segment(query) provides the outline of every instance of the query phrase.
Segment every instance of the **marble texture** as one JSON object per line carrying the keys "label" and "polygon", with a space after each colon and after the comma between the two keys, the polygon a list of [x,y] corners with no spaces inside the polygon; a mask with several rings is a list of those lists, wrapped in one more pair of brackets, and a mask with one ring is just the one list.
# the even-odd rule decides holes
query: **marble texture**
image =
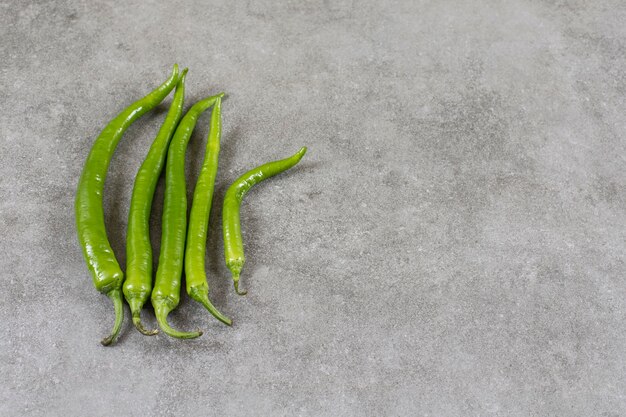
{"label": "marble texture", "polygon": [[[0,278],[4,289],[0,293],[0,415],[7,416],[593,416],[626,416],[626,115],[626,4],[622,1],[392,1],[314,0],[221,2],[213,1],[5,1],[0,2]],[[204,328],[205,336],[192,342],[139,335],[126,320],[118,345],[107,349],[98,343],[114,322],[111,302],[94,290],[79,248],[74,227],[73,197],[83,162],[96,135],[111,117],[165,79],[174,62],[189,67],[187,105],[209,94],[225,91],[222,149],[208,243],[207,269],[213,302],[235,320],[227,329],[185,296],[169,320],[180,329]],[[245,199],[242,215],[247,261],[241,280],[248,297],[235,296],[224,265],[220,222],[222,197],[229,183],[250,167],[291,154],[305,144],[310,149],[300,166],[255,188]],[[125,231],[133,178],[167,111],[171,98],[131,127],[120,143],[111,166],[105,192],[106,223],[113,248],[124,266]],[[201,118],[188,150],[189,195],[200,167],[209,121],[208,115]],[[154,205],[152,239],[158,251],[163,188],[160,184]],[[145,310],[145,322],[155,325],[153,311]]]}

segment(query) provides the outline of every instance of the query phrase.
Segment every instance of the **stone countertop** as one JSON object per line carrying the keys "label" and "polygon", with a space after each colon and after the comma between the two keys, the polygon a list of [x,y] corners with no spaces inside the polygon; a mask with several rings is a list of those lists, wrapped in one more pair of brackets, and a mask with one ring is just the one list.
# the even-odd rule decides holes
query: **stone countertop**
{"label": "stone countertop", "polygon": [[[43,416],[619,416],[626,415],[626,139],[626,8],[623,1],[527,0],[516,2],[394,1],[254,1],[242,2],[162,1],[96,2],[65,0],[43,2],[6,1],[0,5],[0,90],[0,276],[4,287],[0,294],[0,375],[0,415]],[[207,269],[212,301],[236,323],[229,329],[185,296],[169,321],[179,329],[203,328],[204,337],[189,342],[138,334],[127,319],[117,345],[106,349],[99,342],[114,322],[111,302],[93,288],[75,236],[73,201],[77,180],[93,140],[111,117],[164,80],[175,62],[189,67],[186,104],[224,90],[222,148],[208,242]],[[300,166],[255,188],[246,198],[241,214],[247,260],[241,281],[249,296],[235,296],[224,265],[221,232],[221,202],[227,186],[246,169],[291,154],[305,144],[310,149]],[[105,188],[105,215],[111,243],[122,265],[130,194],[134,176],[169,106],[171,98],[129,128],[115,153]],[[200,118],[188,151],[188,185],[191,193],[203,157],[209,114]],[[159,186],[154,204],[152,238],[158,254],[163,184]],[[154,313],[147,308],[144,321],[154,327]]]}

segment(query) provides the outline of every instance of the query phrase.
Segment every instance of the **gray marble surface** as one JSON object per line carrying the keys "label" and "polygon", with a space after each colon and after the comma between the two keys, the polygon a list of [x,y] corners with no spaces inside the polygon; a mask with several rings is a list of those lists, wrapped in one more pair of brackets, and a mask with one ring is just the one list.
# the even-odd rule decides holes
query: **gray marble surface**
{"label": "gray marble surface", "polygon": [[[626,416],[626,137],[626,3],[622,1],[314,1],[27,1],[0,2],[0,277],[3,288],[0,292],[0,416]],[[181,329],[203,328],[206,334],[194,342],[142,336],[126,321],[117,346],[106,348],[98,344],[114,321],[111,303],[93,288],[75,236],[73,202],[77,179],[94,138],[111,117],[165,79],[173,63],[189,67],[187,104],[222,90],[230,94],[223,105],[224,133],[207,254],[207,271],[215,304],[236,321],[232,329],[223,326],[185,296],[169,320]],[[229,183],[247,168],[293,153],[305,144],[310,150],[299,167],[259,186],[247,196],[241,214],[248,260],[241,281],[250,294],[243,299],[234,294],[224,265],[220,222],[222,197]],[[105,212],[110,239],[122,265],[132,180],[169,106],[170,98],[131,127],[119,145],[106,183]],[[202,159],[209,118],[201,117],[188,152],[188,179],[192,190]],[[153,218],[153,242],[158,250],[163,187],[159,185]],[[154,326],[154,313],[148,308],[144,320]]]}

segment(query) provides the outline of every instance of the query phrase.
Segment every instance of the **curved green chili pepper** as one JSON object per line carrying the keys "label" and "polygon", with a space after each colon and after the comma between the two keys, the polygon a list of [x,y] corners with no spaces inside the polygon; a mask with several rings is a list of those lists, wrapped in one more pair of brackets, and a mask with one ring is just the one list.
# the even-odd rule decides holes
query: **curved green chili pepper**
{"label": "curved green chili pepper", "polygon": [[173,337],[187,339],[202,336],[202,331],[190,332],[181,332],[170,327],[167,321],[168,314],[177,307],[180,300],[180,290],[184,251],[187,228],[187,204],[185,174],[185,154],[187,145],[200,114],[214,104],[218,98],[222,97],[223,93],[216,96],[206,98],[193,105],[183,118],[176,130],[168,151],[166,170],[166,181],[163,211],[161,247],[155,283],[151,298],[158,324],[165,333]]}
{"label": "curved green chili pepper", "polygon": [[138,118],[156,106],[165,98],[178,82],[178,66],[175,65],[171,75],[164,83],[143,98],[130,105],[112,120],[108,124],[95,141],[88,156],[79,181],[75,203],[77,234],[96,289],[105,294],[113,301],[115,312],[115,323],[110,335],[101,341],[103,345],[109,345],[116,339],[121,329],[123,319],[122,284],[124,275],[116,259],[107,237],[104,220],[103,205],[103,188],[111,158],[120,139],[129,126]]}
{"label": "curved green chili pepper", "polygon": [[136,176],[130,205],[126,249],[127,256],[126,279],[123,285],[123,293],[131,309],[133,323],[138,330],[145,335],[153,335],[158,333],[157,329],[149,331],[141,323],[140,313],[143,306],[150,296],[152,289],[152,249],[150,239],[149,221],[154,193],[164,165],[170,141],[182,116],[185,90],[185,77],[188,69],[184,69],[179,79],[171,106],[165,119],[151,147]]}
{"label": "curved green chili pepper", "polygon": [[267,163],[251,170],[239,177],[229,188],[224,198],[222,215],[223,217],[223,230],[224,250],[226,265],[231,272],[236,293],[240,295],[245,295],[246,291],[239,291],[239,277],[245,261],[241,231],[239,210],[242,199],[252,186],[266,179],[276,175],[296,165],[302,158],[306,152],[307,148],[303,147],[294,155],[285,159]]}
{"label": "curved green chili pepper", "polygon": [[209,289],[205,271],[205,260],[208,222],[210,213],[216,175],[218,166],[218,159],[220,148],[221,124],[221,99],[217,99],[212,112],[210,130],[207,141],[205,157],[195,188],[190,215],[185,254],[185,269],[186,289],[191,298],[202,304],[213,316],[227,325],[231,325],[232,321],[221,313],[213,306],[208,297]]}

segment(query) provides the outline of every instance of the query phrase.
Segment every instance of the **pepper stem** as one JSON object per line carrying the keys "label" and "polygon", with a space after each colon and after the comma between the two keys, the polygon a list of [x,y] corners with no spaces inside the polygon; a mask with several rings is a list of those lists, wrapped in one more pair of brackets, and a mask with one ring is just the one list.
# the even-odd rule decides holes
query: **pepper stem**
{"label": "pepper stem", "polygon": [[127,296],[127,301],[130,307],[132,318],[133,323],[139,332],[147,336],[150,336],[158,334],[158,329],[149,330],[144,327],[141,321],[141,317],[140,315],[143,304],[141,297],[136,295]]}
{"label": "pepper stem", "polygon": [[153,300],[153,304],[155,311],[156,318],[159,326],[163,332],[172,337],[182,339],[191,339],[196,338],[202,335],[204,333],[200,330],[193,332],[185,332],[176,330],[171,327],[167,321],[167,317],[172,309],[165,300]]}
{"label": "pepper stem", "polygon": [[235,276],[236,275],[233,275],[233,279],[235,291],[237,295],[243,296],[247,294],[247,291],[245,290],[239,290],[239,275]]}
{"label": "pepper stem", "polygon": [[132,316],[133,323],[139,332],[147,336],[151,336],[155,335],[159,333],[158,329],[149,330],[144,327],[141,321],[140,313],[137,313]]}
{"label": "pepper stem", "polygon": [[217,308],[213,306],[208,297],[208,290],[203,288],[193,287],[189,293],[190,297],[201,304],[217,319],[228,326],[232,326],[232,320],[221,313]]}
{"label": "pepper stem", "polygon": [[113,302],[115,314],[115,320],[113,328],[110,335],[101,340],[101,344],[105,346],[111,345],[117,338],[121,330],[122,325],[123,321],[124,312],[122,295],[122,291],[119,289],[113,289],[106,294],[111,300]]}

